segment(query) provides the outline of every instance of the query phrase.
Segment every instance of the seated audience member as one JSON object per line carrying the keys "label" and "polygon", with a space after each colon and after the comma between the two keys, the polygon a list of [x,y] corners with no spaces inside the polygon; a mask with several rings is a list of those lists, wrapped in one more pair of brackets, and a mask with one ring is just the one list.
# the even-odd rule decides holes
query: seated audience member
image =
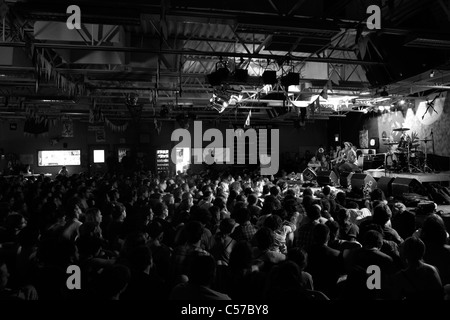
{"label": "seated audience member", "polygon": [[274,238],[273,233],[268,227],[264,227],[259,229],[255,235],[253,242],[257,245],[253,249],[252,255],[253,255],[254,264],[260,265],[260,269],[263,271],[268,271],[272,266],[285,260],[286,256],[277,250],[274,249]]}
{"label": "seated audience member", "polygon": [[405,239],[413,235],[416,229],[416,218],[414,213],[407,210],[406,206],[402,203],[398,202],[394,204],[392,212],[393,217],[392,218],[392,227],[397,231],[401,238]]}
{"label": "seated audience member", "polygon": [[307,217],[309,221],[301,226],[298,230],[297,239],[297,246],[301,248],[305,248],[314,243],[313,236],[313,230],[316,225],[319,224],[319,219],[321,218],[320,211],[320,207],[312,205],[307,210]]}
{"label": "seated audience member", "polygon": [[203,227],[200,222],[196,221],[191,221],[186,224],[182,230],[183,235],[182,238],[183,239],[182,244],[174,248],[171,259],[171,277],[175,284],[186,280],[188,269],[188,258],[193,255],[197,253],[206,255],[209,253],[201,248],[201,239],[203,232]]}
{"label": "seated audience member", "polygon": [[405,240],[403,247],[403,253],[407,262],[407,268],[394,275],[394,283],[392,287],[394,291],[393,296],[394,299],[420,300],[443,300],[444,296],[444,290],[437,269],[433,266],[423,262],[423,257],[426,250],[425,245],[419,238],[410,237]]}
{"label": "seated audience member", "polygon": [[164,237],[164,229],[162,225],[158,222],[154,221],[147,226],[147,233],[149,238],[147,244],[152,251],[152,255],[156,273],[167,282],[169,281],[170,261],[171,256],[172,252],[172,248],[164,244],[162,241]]}
{"label": "seated audience member", "polygon": [[241,241],[251,241],[254,235],[256,234],[257,230],[250,222],[250,214],[247,208],[241,208],[236,212],[235,219],[236,223],[238,224],[231,235],[232,238],[238,242]]}
{"label": "seated audience member", "polygon": [[160,278],[151,271],[153,264],[152,253],[150,248],[146,245],[142,245],[137,247],[131,248],[131,249],[128,255],[128,259],[131,275],[129,283],[126,289],[121,295],[121,300],[167,300],[169,291],[168,287],[161,278]]}
{"label": "seated audience member", "polygon": [[170,300],[232,300],[229,296],[223,293],[216,291],[211,288],[215,278],[216,268],[216,261],[212,256],[199,254],[197,253],[190,257],[188,273],[189,280],[188,282],[179,284],[173,288],[170,294]]}
{"label": "seated audience member", "polygon": [[10,276],[6,262],[0,258],[0,301],[26,300],[38,300],[38,295],[35,288],[30,285],[24,286],[20,288],[15,290],[8,287],[8,281]]}
{"label": "seated audience member", "polygon": [[310,290],[314,290],[313,278],[312,277],[309,273],[304,271],[307,266],[308,257],[307,252],[297,247],[294,247],[289,249],[287,255],[287,259],[296,263],[299,268],[300,276],[300,284],[302,288]]}
{"label": "seated audience member", "polygon": [[79,220],[82,213],[82,212],[79,206],[75,203],[71,203],[68,207],[67,209],[66,216],[66,223],[62,232],[62,237],[65,239],[69,240],[74,241],[78,238],[80,226],[83,224]]}
{"label": "seated audience member", "polygon": [[350,212],[350,210],[340,209],[337,214],[337,221],[339,224],[339,229],[338,238],[342,240],[351,241],[357,239],[359,234],[359,227],[355,224],[350,221],[351,217]]}
{"label": "seated audience member", "polygon": [[225,264],[223,265],[228,265],[231,253],[236,243],[236,241],[230,236],[233,231],[235,227],[235,221],[232,219],[225,219],[220,222],[219,232],[216,234],[214,236],[212,244],[211,253],[218,263]]}
{"label": "seated audience member", "polygon": [[297,301],[302,300],[329,300],[329,298],[320,291],[314,291],[303,287],[301,282],[300,269],[293,261],[288,260],[281,263],[273,268],[268,275],[267,283],[264,295],[264,298],[270,300],[277,300],[286,301],[293,300]]}
{"label": "seated audience member", "polygon": [[436,214],[430,214],[425,220],[419,234],[421,239],[425,244],[426,248],[424,256],[424,262],[432,265],[436,267],[439,273],[443,285],[450,284],[450,245],[448,245],[448,235],[442,218]]}
{"label": "seated audience member", "polygon": [[328,247],[329,236],[330,232],[329,228],[324,224],[317,224],[313,230],[313,244],[305,248],[308,255],[308,264],[305,270],[310,273],[314,281],[314,288],[324,293],[329,297],[333,297],[337,295],[336,288],[337,281],[343,272],[344,268],[342,257],[340,251]]}
{"label": "seated audience member", "polygon": [[[390,297],[390,278],[396,271],[393,259],[389,256],[381,252],[381,248],[383,244],[383,238],[380,232],[369,230],[363,236],[362,248],[353,251],[350,258],[352,270],[348,276],[346,285],[347,285],[346,295],[351,293],[352,297],[357,299],[359,294],[361,299],[385,299]],[[374,265],[380,267],[381,276],[381,280],[380,284],[381,290],[369,290],[366,285],[368,276],[366,272],[368,267]]]}
{"label": "seated audience member", "polygon": [[384,204],[380,204],[374,209],[374,213],[372,218],[372,222],[381,226],[383,230],[384,238],[386,240],[391,240],[398,244],[402,244],[403,240],[400,236],[396,230],[389,226],[391,217],[392,217],[392,213],[388,205]]}

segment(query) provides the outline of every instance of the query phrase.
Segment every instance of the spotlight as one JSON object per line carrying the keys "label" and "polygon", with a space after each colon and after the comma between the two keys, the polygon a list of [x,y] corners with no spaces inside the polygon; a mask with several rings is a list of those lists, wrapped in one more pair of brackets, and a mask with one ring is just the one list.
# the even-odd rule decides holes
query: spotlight
{"label": "spotlight", "polygon": [[399,105],[401,106],[405,104],[405,99],[404,101],[403,99],[399,101]]}
{"label": "spotlight", "polygon": [[433,78],[435,74],[433,69],[432,71],[431,71],[429,76],[431,77],[429,78]]}

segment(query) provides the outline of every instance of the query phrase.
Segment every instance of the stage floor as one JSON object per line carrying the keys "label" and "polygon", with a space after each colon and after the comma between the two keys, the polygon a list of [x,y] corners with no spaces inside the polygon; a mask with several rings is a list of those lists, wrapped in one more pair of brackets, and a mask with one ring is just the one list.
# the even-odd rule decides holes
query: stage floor
{"label": "stage floor", "polygon": [[401,178],[416,179],[422,183],[437,182],[450,182],[450,171],[441,172],[437,173],[396,173],[387,171],[386,173],[384,169],[371,169],[363,172],[368,174],[375,178],[378,178],[386,176],[387,177]]}

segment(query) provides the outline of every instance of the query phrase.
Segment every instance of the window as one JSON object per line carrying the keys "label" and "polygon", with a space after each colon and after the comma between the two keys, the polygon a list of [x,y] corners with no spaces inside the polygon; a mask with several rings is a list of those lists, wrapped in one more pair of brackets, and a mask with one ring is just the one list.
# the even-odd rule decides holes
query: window
{"label": "window", "polygon": [[77,165],[81,165],[81,150],[42,150],[38,152],[38,166],[64,166]]}
{"label": "window", "polygon": [[101,149],[102,150],[93,150],[93,162],[96,163],[104,163],[105,161],[105,150]]}

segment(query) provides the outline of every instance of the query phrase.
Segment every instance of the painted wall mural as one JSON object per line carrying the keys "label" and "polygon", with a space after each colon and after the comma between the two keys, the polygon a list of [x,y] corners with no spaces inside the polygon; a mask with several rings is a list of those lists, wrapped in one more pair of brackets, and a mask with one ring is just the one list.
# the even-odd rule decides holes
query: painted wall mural
{"label": "painted wall mural", "polygon": [[[450,100],[448,92],[444,92],[439,95],[438,93],[428,96],[428,102],[425,97],[423,101],[416,100],[415,104],[413,108],[408,108],[406,112],[397,111],[395,112],[387,112],[378,117],[378,123],[381,151],[384,152],[383,148],[385,148],[382,138],[385,137],[389,138],[393,141],[398,142],[403,134],[410,136],[416,133],[420,140],[431,139],[428,143],[420,141],[418,150],[425,152],[425,147],[428,154],[437,154],[435,155],[450,157]],[[410,130],[402,132],[393,130],[397,128],[409,128]],[[430,108],[427,103],[434,101]],[[434,143],[434,153],[433,150],[433,141]]]}

